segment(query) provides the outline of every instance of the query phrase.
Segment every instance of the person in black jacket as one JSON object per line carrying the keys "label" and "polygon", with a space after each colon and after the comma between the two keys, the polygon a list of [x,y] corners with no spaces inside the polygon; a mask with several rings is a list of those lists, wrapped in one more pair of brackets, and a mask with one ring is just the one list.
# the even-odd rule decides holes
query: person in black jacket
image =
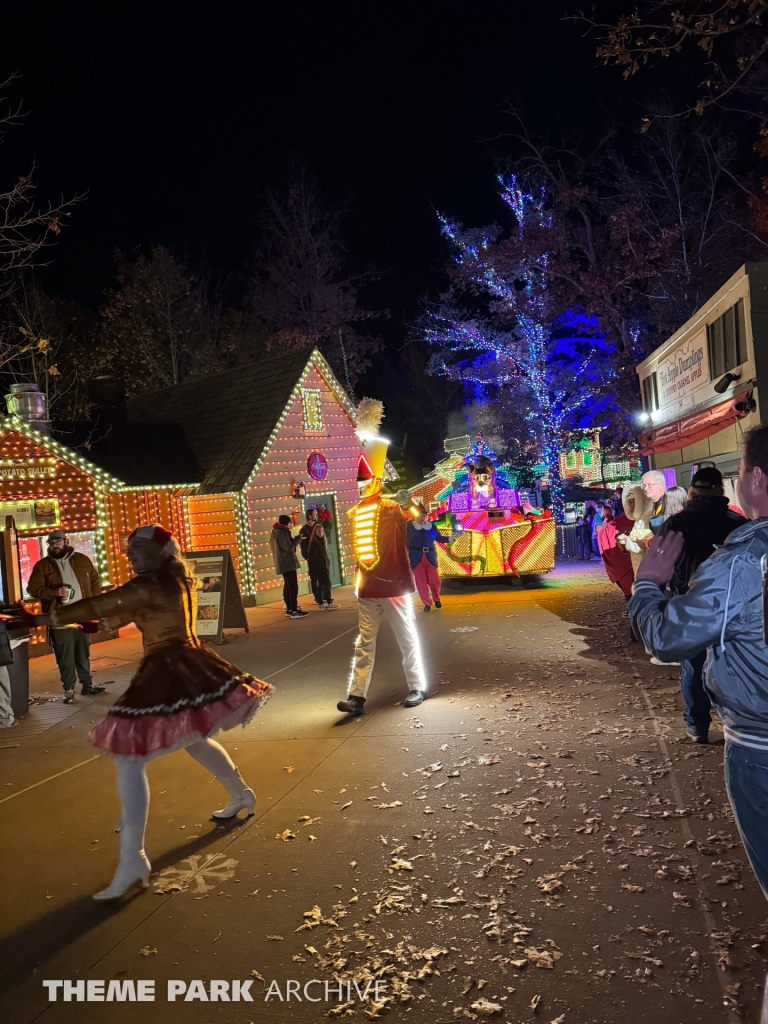
{"label": "person in black jacket", "polygon": [[[682,534],[684,542],[683,552],[677,561],[669,589],[673,596],[686,593],[692,576],[696,570],[714,551],[716,546],[722,545],[730,533],[747,522],[745,518],[729,508],[728,500],[724,495],[722,474],[715,467],[704,467],[692,476],[686,508],[665,520],[659,532],[662,537],[672,531]],[[690,738],[696,743],[708,743],[708,735],[711,719],[711,704],[703,684],[703,673],[706,651],[702,651],[693,660],[681,662],[681,690],[685,705],[683,714]]]}

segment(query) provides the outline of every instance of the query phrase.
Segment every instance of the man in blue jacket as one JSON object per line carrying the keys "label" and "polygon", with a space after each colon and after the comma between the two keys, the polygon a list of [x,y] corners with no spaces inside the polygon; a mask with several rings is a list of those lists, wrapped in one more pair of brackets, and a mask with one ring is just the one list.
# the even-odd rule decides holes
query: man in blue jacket
{"label": "man in blue jacket", "polygon": [[672,578],[685,544],[682,535],[674,532],[655,538],[637,573],[630,605],[632,622],[648,649],[663,662],[690,660],[705,648],[704,686],[723,722],[725,737],[725,780],[730,803],[755,875],[768,899],[768,645],[764,640],[761,558],[768,553],[768,425],[750,430],[745,437],[737,490],[739,505],[751,521],[735,529],[726,540],[693,574],[686,593],[667,600],[664,587]]}
{"label": "man in blue jacket", "polygon": [[437,554],[435,548],[435,541],[441,539],[441,535],[433,523],[428,522],[426,509],[421,502],[418,506],[420,513],[417,519],[410,521],[407,526],[407,538],[410,563],[414,576],[419,596],[423,604],[424,612],[431,612],[432,598],[436,609],[442,608],[440,597],[440,580],[437,568]]}

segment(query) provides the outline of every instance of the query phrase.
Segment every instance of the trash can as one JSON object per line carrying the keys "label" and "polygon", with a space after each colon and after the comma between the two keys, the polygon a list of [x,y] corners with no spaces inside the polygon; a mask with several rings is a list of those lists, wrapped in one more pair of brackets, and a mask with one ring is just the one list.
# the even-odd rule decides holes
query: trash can
{"label": "trash can", "polygon": [[11,685],[11,698],[12,710],[17,718],[29,713],[29,645],[30,633],[27,627],[8,630],[14,660],[13,664],[7,666]]}

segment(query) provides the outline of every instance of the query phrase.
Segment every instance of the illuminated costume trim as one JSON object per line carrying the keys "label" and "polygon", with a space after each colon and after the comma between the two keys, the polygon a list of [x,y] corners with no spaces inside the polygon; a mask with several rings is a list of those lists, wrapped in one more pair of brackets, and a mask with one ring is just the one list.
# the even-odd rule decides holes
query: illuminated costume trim
{"label": "illuminated costume trim", "polygon": [[[348,688],[348,697],[357,699],[358,714],[367,695],[375,662],[377,634],[385,616],[390,622],[402,654],[406,679],[411,690],[419,694],[417,704],[426,694],[428,687],[414,615],[412,600],[415,584],[410,564],[406,530],[408,522],[418,515],[418,510],[404,511],[399,503],[382,495],[381,485],[389,442],[374,433],[361,434],[362,451],[358,464],[358,482],[372,491],[348,512],[352,523],[353,546],[357,561],[355,592],[359,601],[359,627]],[[341,710],[352,710],[339,704]]]}

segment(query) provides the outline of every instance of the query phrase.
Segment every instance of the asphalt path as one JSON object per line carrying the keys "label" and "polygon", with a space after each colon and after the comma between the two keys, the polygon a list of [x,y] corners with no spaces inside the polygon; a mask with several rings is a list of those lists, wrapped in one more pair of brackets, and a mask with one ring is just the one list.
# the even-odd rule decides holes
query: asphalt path
{"label": "asphalt path", "polygon": [[[434,1022],[464,1020],[681,1024],[758,1019],[764,976],[765,902],[744,858],[722,784],[722,739],[705,748],[684,741],[675,668],[651,666],[641,649],[629,643],[624,601],[595,565],[566,567],[523,586],[487,585],[446,592],[443,610],[417,616],[433,696],[419,708],[407,709],[399,652],[387,625],[382,631],[366,716],[350,720],[334,710],[347,685],[357,609],[350,590],[337,592],[341,610],[288,621],[276,605],[249,611],[250,634],[232,633],[223,655],[276,687],[274,696],[250,727],[225,734],[222,741],[259,797],[255,816],[222,826],[209,817],[228,797],[184,751],[154,760],[148,768],[152,795],[147,845],[154,872],[150,891],[119,907],[98,907],[89,895],[107,883],[116,862],[118,809],[111,760],[94,755],[86,734],[127,683],[139,653],[134,632],[93,649],[118,664],[96,675],[116,679],[107,696],[79,701],[73,713],[45,732],[1,752],[0,825],[3,833],[0,968],[2,1020],[58,1022],[309,1021],[338,1017]],[[155,1001],[50,1001],[43,980],[155,981]],[[33,665],[34,693],[57,692],[50,657]],[[250,981],[250,1001],[231,1001],[232,981]],[[230,1001],[211,1000],[211,980],[227,981]],[[185,987],[175,1001],[166,1000],[169,979]]]}

